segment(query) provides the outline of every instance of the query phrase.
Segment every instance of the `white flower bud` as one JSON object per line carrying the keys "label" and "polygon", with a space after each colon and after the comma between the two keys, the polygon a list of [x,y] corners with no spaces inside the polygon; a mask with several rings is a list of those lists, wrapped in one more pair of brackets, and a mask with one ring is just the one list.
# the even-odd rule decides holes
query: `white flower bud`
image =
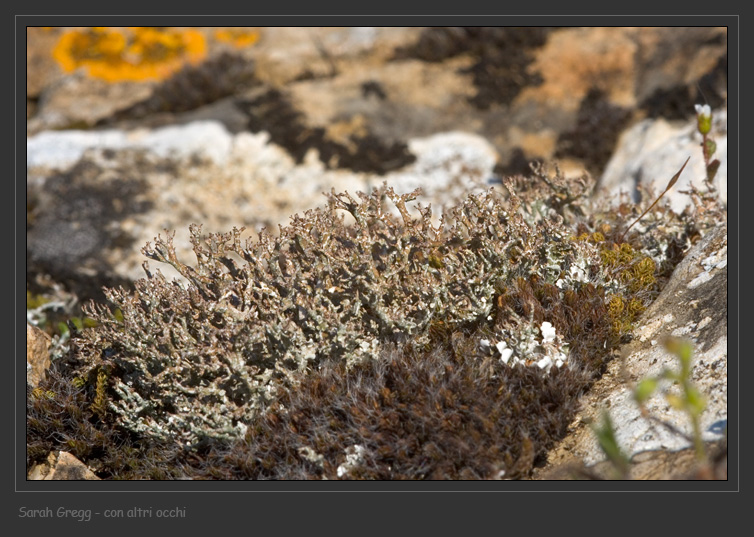
{"label": "white flower bud", "polygon": [[702,105],[696,104],[695,107],[696,112],[698,116],[701,116],[707,118],[711,117],[711,110],[710,106],[706,104]]}

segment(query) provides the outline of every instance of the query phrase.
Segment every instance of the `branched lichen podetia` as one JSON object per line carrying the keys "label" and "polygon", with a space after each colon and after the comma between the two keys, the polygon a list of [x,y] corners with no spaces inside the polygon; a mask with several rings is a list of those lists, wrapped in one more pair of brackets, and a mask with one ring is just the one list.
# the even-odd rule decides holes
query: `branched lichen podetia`
{"label": "branched lichen podetia", "polygon": [[[257,240],[241,242],[242,229],[203,237],[198,226],[191,226],[191,239],[198,262],[192,267],[177,259],[171,233],[142,249],[148,258],[174,266],[187,283],[171,282],[145,264],[146,278],[136,282],[133,294],[120,289],[106,290],[109,301],[122,312],[122,321],[101,305],[91,305],[87,312],[99,325],[82,333],[74,353],[82,360],[81,377],[97,369],[96,413],[104,413],[106,379],[98,374],[108,370],[108,405],[122,425],[137,433],[193,444],[204,438],[227,440],[242,437],[260,409],[327,360],[343,361],[347,367],[378,358],[379,349],[386,343],[428,347],[438,326],[449,332],[476,323],[491,323],[494,316],[506,318],[490,334],[492,346],[525,354],[562,340],[555,336],[544,337],[542,323],[559,330],[557,318],[532,318],[533,311],[517,299],[501,299],[528,280],[551,302],[578,296],[586,285],[596,298],[604,288],[628,304],[615,319],[616,330],[624,330],[629,322],[623,311],[638,311],[634,294],[652,282],[652,259],[635,255],[627,243],[610,250],[599,232],[587,240],[580,240],[561,214],[519,198],[508,181],[509,197],[495,190],[470,196],[445,213],[439,225],[433,225],[431,208],[418,206],[413,216],[408,205],[419,192],[399,195],[386,186],[367,194],[329,193],[327,207],[296,216],[275,238],[263,230]],[[526,362],[565,364],[567,347],[559,343],[548,362],[545,355],[518,357]],[[521,330],[528,331],[531,343],[524,342]],[[610,302],[609,312],[617,311],[618,303]],[[344,213],[354,222],[346,226]]]}

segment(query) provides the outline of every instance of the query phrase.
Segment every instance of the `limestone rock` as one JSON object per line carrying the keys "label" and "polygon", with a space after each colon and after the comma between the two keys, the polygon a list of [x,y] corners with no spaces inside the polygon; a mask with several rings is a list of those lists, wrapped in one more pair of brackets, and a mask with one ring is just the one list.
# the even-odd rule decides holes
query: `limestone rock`
{"label": "limestone rock", "polygon": [[[611,362],[606,373],[582,400],[583,411],[570,427],[570,433],[550,454],[547,466],[537,474],[543,478],[558,469],[583,462],[589,466],[606,459],[588,423],[600,423],[601,411],[608,411],[612,419],[618,444],[630,458],[640,453],[656,451],[671,452],[689,448],[689,442],[683,437],[643,417],[632,396],[634,386],[641,379],[659,374],[663,368],[678,369],[677,359],[663,348],[662,341],[667,335],[690,339],[694,345],[692,381],[706,399],[707,405],[700,421],[703,439],[707,442],[719,441],[724,435],[727,423],[727,223],[721,223],[707,233],[676,268],[667,286],[642,316],[633,341],[624,348],[621,357]],[[649,414],[690,435],[691,431],[688,415],[672,409],[661,393],[656,393],[645,403]]]}
{"label": "limestone rock", "polygon": [[130,131],[113,130],[91,131],[68,130],[64,131],[47,131],[27,138],[27,167],[44,167],[62,170],[68,169],[74,164],[79,161],[87,150],[97,149],[102,151],[124,149],[145,149],[160,157],[193,158],[208,159],[218,164],[224,164],[229,155],[231,147],[231,137],[223,125],[215,121],[198,121],[182,126],[173,126],[154,129],[141,129]]}
{"label": "limestone rock", "polygon": [[[665,189],[669,181],[680,168],[687,156],[692,157],[675,185],[666,195],[673,210],[679,214],[690,202],[689,197],[681,192],[691,184],[704,191],[705,166],[700,146],[703,137],[697,132],[696,118],[680,123],[659,119],[645,119],[632,127],[622,135],[615,152],[598,183],[598,195],[614,195],[622,191],[630,193],[633,201],[639,201],[637,186],[649,186],[658,194]],[[713,110],[713,125],[710,137],[717,143],[717,149],[713,157],[720,160],[720,167],[717,172],[714,183],[721,201],[727,204],[727,109]]]}
{"label": "limestone rock", "polygon": [[[171,84],[182,91],[169,91],[152,113],[129,119],[149,123],[160,115],[165,121],[182,122],[181,116],[228,97],[235,105],[244,92],[260,83],[284,93],[309,127],[330,131],[338,125],[358,123],[382,140],[406,140],[454,130],[478,134],[489,140],[499,154],[501,167],[512,173],[528,172],[527,160],[557,158],[568,171],[579,174],[585,167],[595,176],[601,175],[621,131],[644,117],[688,120],[693,114],[693,105],[701,102],[697,84],[714,110],[724,108],[727,91],[727,32],[725,28],[594,28],[260,28],[257,43],[231,52],[250,66],[235,83],[219,83],[231,69],[211,69],[198,78],[207,84],[178,84],[167,81],[105,83],[87,76],[82,69],[65,75],[59,67],[48,68],[55,42],[64,29],[30,30],[28,41],[27,78],[34,81],[27,131],[29,135],[54,128],[91,127],[103,121],[128,122],[127,109],[137,110]],[[216,62],[220,49],[212,39],[212,29],[204,28],[210,47],[205,64]],[[185,94],[207,85],[205,99],[185,99]],[[593,122],[585,121],[580,112],[596,112]],[[590,109],[583,106],[589,95],[598,96]]]}
{"label": "limestone rock", "polygon": [[725,440],[705,443],[709,461],[703,462],[697,460],[694,448],[686,448],[678,451],[660,450],[645,451],[638,453],[631,458],[627,475],[620,475],[611,461],[603,461],[587,467],[582,463],[576,463],[551,467],[539,472],[538,479],[555,480],[589,479],[598,480],[630,479],[635,480],[727,480],[727,444]]}

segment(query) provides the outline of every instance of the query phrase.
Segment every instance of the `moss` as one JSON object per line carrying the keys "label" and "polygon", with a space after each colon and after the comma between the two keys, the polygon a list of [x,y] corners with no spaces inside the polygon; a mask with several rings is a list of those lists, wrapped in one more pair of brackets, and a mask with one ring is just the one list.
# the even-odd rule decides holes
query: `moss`
{"label": "moss", "polygon": [[[270,406],[243,439],[226,445],[214,444],[193,470],[201,477],[237,479],[470,479],[524,476],[536,459],[541,458],[556,436],[562,435],[576,407],[572,394],[584,383],[581,377],[564,369],[544,377],[525,367],[509,369],[498,361],[480,359],[473,337],[460,337],[453,344],[427,351],[387,349],[382,357],[349,370],[341,363],[332,363],[302,380],[297,389],[286,392]],[[364,458],[347,465],[349,450],[357,445]]]}
{"label": "moss", "polygon": [[35,309],[49,302],[49,298],[42,295],[34,294],[28,290],[26,292],[26,310]]}
{"label": "moss", "polygon": [[27,393],[26,423],[27,427],[27,471],[35,464],[44,462],[51,451],[65,450],[69,452],[93,469],[98,477],[105,479],[143,479],[147,478],[174,479],[185,475],[181,470],[181,462],[187,454],[174,444],[164,444],[149,438],[138,438],[114,424],[110,416],[100,417],[88,403],[96,394],[96,387],[73,375],[66,360],[55,362],[38,388]]}
{"label": "moss", "polygon": [[104,419],[107,412],[108,394],[107,396],[108,380],[109,375],[105,369],[101,369],[97,374],[95,393],[94,400],[91,406],[92,411],[101,419]]}

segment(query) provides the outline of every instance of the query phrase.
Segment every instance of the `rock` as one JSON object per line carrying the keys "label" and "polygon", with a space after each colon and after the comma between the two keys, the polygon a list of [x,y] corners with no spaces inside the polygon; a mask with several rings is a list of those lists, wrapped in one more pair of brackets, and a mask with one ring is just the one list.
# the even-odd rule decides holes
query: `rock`
{"label": "rock", "polygon": [[62,70],[54,59],[51,53],[58,38],[55,31],[51,28],[27,27],[26,31],[27,43],[27,74],[26,83],[27,99],[38,99],[41,92],[57,80],[64,76]]}
{"label": "rock", "polygon": [[196,121],[188,125],[164,127],[152,130],[143,129],[127,132],[118,130],[84,131],[71,130],[63,131],[47,131],[27,138],[27,168],[42,167],[60,170],[66,170],[79,161],[86,151],[91,149],[106,150],[133,149],[145,149],[162,158],[174,157],[181,160],[194,157],[208,159],[218,164],[224,164],[229,156],[231,147],[231,136],[220,122],[212,121]]}
{"label": "rock", "polygon": [[27,369],[27,382],[30,386],[35,387],[44,379],[47,370],[51,365],[49,351],[51,343],[51,337],[38,328],[27,323],[27,349],[26,353]]}
{"label": "rock", "polygon": [[100,480],[90,469],[70,453],[63,451],[58,452],[52,452],[45,463],[35,465],[29,470],[27,480]]}
{"label": "rock", "polygon": [[727,480],[727,447],[726,440],[705,443],[709,459],[708,463],[698,461],[693,447],[676,451],[662,450],[643,451],[631,457],[627,475],[621,475],[611,461],[603,461],[587,467],[580,463],[559,466],[542,471],[537,479],[554,480],[585,479],[600,480],[628,479],[639,480]]}
{"label": "rock", "polygon": [[[721,223],[706,234],[689,252],[675,270],[667,286],[642,316],[632,342],[623,349],[621,357],[611,362],[607,371],[584,397],[581,403],[583,410],[569,428],[570,432],[550,453],[547,465],[534,476],[544,478],[554,472],[581,462],[590,465],[603,461],[605,457],[588,423],[601,423],[601,411],[608,411],[612,419],[618,444],[629,457],[651,451],[673,452],[689,448],[688,440],[644,418],[632,396],[634,386],[642,379],[657,375],[665,368],[678,369],[677,359],[663,348],[662,341],[667,336],[683,337],[692,341],[694,347],[692,381],[706,399],[707,405],[700,419],[703,440],[707,442],[718,441],[724,436],[727,420],[727,223]],[[655,393],[645,404],[649,414],[690,436],[691,430],[688,415],[671,408],[661,393]]]}
{"label": "rock", "polygon": [[[703,156],[700,148],[702,137],[698,132],[696,118],[680,123],[659,118],[645,120],[633,126],[621,136],[616,150],[598,183],[597,195],[617,195],[620,191],[629,192],[634,202],[639,202],[638,186],[651,187],[657,196],[662,192],[688,156],[690,160],[674,187],[665,195],[674,211],[680,213],[690,202],[690,198],[681,192],[691,184],[705,192],[704,181],[706,174]],[[718,145],[713,157],[720,160],[720,167],[717,172],[714,183],[721,201],[727,204],[727,109],[713,110],[713,125],[710,136]],[[642,200],[647,204],[654,200]]]}
{"label": "rock", "polygon": [[[643,118],[691,119],[694,105],[702,102],[698,86],[713,109],[723,108],[727,89],[727,30],[723,28],[260,28],[258,42],[237,50],[217,42],[212,28],[202,28],[209,49],[205,63],[192,67],[199,74],[181,76],[192,84],[172,80],[107,82],[90,77],[81,69],[65,75],[57,65],[43,75],[36,72],[48,66],[55,44],[65,29],[52,29],[28,38],[27,80],[33,80],[34,102],[26,129],[29,135],[51,128],[91,127],[101,122],[138,120],[149,124],[158,115],[169,121],[182,121],[180,116],[223,99],[239,100],[246,91],[260,84],[284,93],[309,127],[327,130],[361,121],[365,129],[383,141],[404,141],[445,131],[463,131],[483,136],[496,148],[503,168],[515,162],[518,172],[528,171],[527,160],[558,158],[563,169],[578,175],[586,168],[595,176],[601,175],[621,130]],[[598,133],[578,116],[592,94],[591,110],[603,111]],[[593,152],[582,141],[591,135],[597,143]],[[222,52],[236,59],[223,69]],[[160,96],[158,106],[142,106]],[[128,116],[128,110],[151,113]],[[227,108],[212,113],[228,114]]]}
{"label": "rock", "polygon": [[88,77],[80,70],[56,80],[42,91],[39,98],[36,114],[27,120],[27,136],[46,130],[80,128],[90,127],[102,118],[113,114],[122,108],[147,98],[150,94],[149,86],[143,83],[127,82],[112,84]]}

